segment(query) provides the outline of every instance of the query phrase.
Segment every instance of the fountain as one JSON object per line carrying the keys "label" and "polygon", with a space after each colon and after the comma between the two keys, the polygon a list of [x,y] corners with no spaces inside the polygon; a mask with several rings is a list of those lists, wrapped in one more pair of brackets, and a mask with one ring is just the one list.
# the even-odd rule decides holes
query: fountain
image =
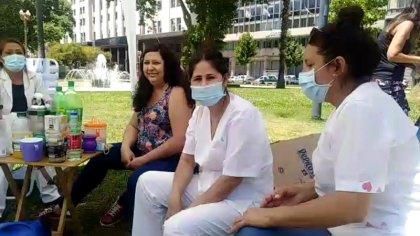
{"label": "fountain", "polygon": [[113,68],[109,69],[107,67],[107,60],[103,54],[99,54],[94,64],[93,69],[73,69],[68,72],[65,78],[67,80],[79,80],[79,79],[83,81],[82,85],[78,87],[86,91],[130,91],[130,74],[125,71],[119,71],[118,65],[114,65]]}

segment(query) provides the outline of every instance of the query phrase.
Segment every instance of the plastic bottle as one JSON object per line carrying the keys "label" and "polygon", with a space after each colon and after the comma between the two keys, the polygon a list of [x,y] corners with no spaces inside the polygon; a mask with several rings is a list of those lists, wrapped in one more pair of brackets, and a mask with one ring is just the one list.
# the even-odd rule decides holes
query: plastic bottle
{"label": "plastic bottle", "polygon": [[61,115],[65,114],[64,102],[64,93],[62,92],[62,88],[61,86],[57,86],[56,88],[56,92],[54,96],[52,110],[56,115]]}
{"label": "plastic bottle", "polygon": [[68,81],[68,88],[64,95],[64,102],[63,102],[66,115],[67,115],[69,124],[69,134],[67,138],[67,158],[70,160],[76,160],[80,158],[82,154],[82,149],[81,151],[82,143],[82,135],[81,131],[82,127],[83,109],[82,101],[76,92],[74,88],[74,81]]}

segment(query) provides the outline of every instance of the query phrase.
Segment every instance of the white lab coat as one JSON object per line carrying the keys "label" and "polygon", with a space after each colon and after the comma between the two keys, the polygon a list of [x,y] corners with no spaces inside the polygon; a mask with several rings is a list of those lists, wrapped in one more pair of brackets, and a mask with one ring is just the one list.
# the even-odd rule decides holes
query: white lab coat
{"label": "white lab coat", "polygon": [[[2,67],[0,70],[0,104],[3,105],[2,115],[5,115],[6,119],[11,124],[9,117],[13,104],[12,87],[12,82],[9,76]],[[30,108],[32,99],[35,93],[42,93],[47,101],[49,97],[43,85],[42,80],[36,77],[36,74],[28,71],[27,73],[23,73],[24,90],[28,106]],[[57,186],[52,184],[48,184],[47,180],[43,176],[39,170],[34,170],[33,175],[40,191],[41,197],[43,202],[46,203],[52,202],[60,197]],[[3,171],[0,171],[0,218],[6,206],[6,197],[8,185],[7,181],[4,175]],[[51,178],[55,175],[55,171],[52,169],[46,168]],[[0,132],[0,135],[6,135],[6,133],[12,134],[9,132]],[[8,138],[11,140],[11,137]]]}
{"label": "white lab coat", "polygon": [[416,137],[416,133],[418,129],[404,113],[392,97],[383,92],[375,82],[362,84],[349,95],[331,115],[326,124],[313,155],[313,164],[315,175],[315,187],[319,196],[340,192],[347,192],[371,194],[371,201],[367,217],[361,223],[345,225],[329,229],[332,235],[339,236],[366,235],[371,236],[410,236],[419,235],[418,217],[420,212],[417,207],[418,203],[420,171],[419,159],[420,155],[419,143]]}

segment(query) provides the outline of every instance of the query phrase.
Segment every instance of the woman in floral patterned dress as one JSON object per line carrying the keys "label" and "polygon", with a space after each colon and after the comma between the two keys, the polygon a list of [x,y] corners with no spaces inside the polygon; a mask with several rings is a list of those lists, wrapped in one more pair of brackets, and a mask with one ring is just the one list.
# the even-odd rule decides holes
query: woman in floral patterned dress
{"label": "woman in floral patterned dress", "polygon": [[[101,155],[91,160],[83,170],[73,186],[72,193],[72,201],[75,206],[102,182],[109,170],[134,170],[133,174],[128,178],[127,190],[122,194],[108,211],[101,217],[100,222],[102,226],[109,227],[119,222],[126,214],[131,215],[133,207],[137,180],[141,174],[151,170],[175,172],[185,141],[185,134],[194,104],[191,98],[190,85],[183,73],[179,61],[171,51],[164,45],[157,45],[150,48],[142,55],[139,82],[133,101],[134,112],[126,128],[122,143],[114,144],[108,154]],[[45,209],[41,216],[59,215],[61,203],[53,207]],[[108,108],[112,111],[112,107]]]}

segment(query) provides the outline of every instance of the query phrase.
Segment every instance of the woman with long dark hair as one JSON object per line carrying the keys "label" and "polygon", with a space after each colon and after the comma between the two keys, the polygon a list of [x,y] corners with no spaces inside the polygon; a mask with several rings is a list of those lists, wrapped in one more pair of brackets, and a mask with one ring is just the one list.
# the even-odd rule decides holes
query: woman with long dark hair
{"label": "woman with long dark hair", "polygon": [[407,115],[411,109],[407,101],[404,89],[403,80],[406,67],[410,64],[420,64],[420,56],[411,55],[413,41],[419,36],[420,28],[420,1],[413,1],[410,6],[406,8],[397,16],[391,22],[379,36],[378,40],[381,52],[381,60],[373,75],[373,79],[377,81],[382,90],[393,97],[404,111]]}
{"label": "woman with long dark hair", "polygon": [[[72,193],[73,204],[77,205],[83,198],[101,183],[110,169],[119,170],[133,170],[134,172],[128,180],[127,191],[123,193],[108,211],[101,217],[100,222],[103,227],[112,226],[123,218],[125,212],[131,213],[134,197],[134,193],[138,177],[147,171],[154,170],[174,172],[177,166],[185,141],[185,134],[192,111],[194,103],[191,96],[189,83],[181,70],[179,61],[175,56],[165,45],[160,44],[147,49],[142,55],[140,65],[140,76],[136,92],[133,101],[134,112],[126,128],[122,143],[114,144],[109,153],[101,155],[90,160],[73,186]],[[59,205],[47,210],[40,215],[56,214],[60,212]]]}

